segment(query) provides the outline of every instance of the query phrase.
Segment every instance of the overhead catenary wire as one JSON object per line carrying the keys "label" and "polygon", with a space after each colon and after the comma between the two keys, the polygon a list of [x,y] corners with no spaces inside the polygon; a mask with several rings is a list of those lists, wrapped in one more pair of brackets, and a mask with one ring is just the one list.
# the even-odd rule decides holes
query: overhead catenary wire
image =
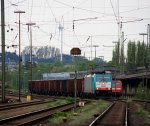
{"label": "overhead catenary wire", "polygon": [[33,10],[33,0],[31,0],[31,10],[30,17],[30,21],[31,23],[31,19]]}
{"label": "overhead catenary wire", "polygon": [[[83,33],[85,32],[80,33],[79,29],[83,28],[87,25],[88,26],[86,31],[92,31],[92,29],[88,29],[88,27],[94,27],[97,25],[99,30],[100,28],[101,30],[101,26],[106,24],[112,23],[112,25],[116,23],[114,16],[113,9],[112,12],[107,9],[111,10],[110,2],[108,1],[102,0],[106,3],[104,4],[98,4],[94,1],[88,0],[81,0],[67,1],[69,2],[58,0],[38,0],[35,4],[35,1],[33,1],[33,7],[31,4],[32,1],[26,0],[22,0],[14,1],[6,0],[10,3],[4,8],[11,12],[11,8],[17,10],[22,7],[26,8],[30,11],[25,15],[23,15],[24,20],[23,21],[23,22],[27,22],[31,17],[40,27],[40,29],[38,30],[33,29],[35,34],[36,34],[33,38],[34,41],[35,39],[37,44],[42,45],[43,40],[45,44],[50,42],[50,40],[52,44],[56,42],[59,43],[58,38],[58,23],[55,22],[55,18],[58,21],[61,16],[63,16],[65,20],[64,21],[65,25],[64,32],[64,40],[65,38],[64,44],[70,46],[72,41],[71,39],[72,35],[71,36],[72,26],[72,20],[68,18],[68,14],[70,16],[73,10],[73,5],[76,11],[76,16],[75,14],[76,19],[80,18],[84,18],[88,15],[98,15],[99,19],[95,21],[89,21],[77,22],[75,27],[77,28],[75,31],[75,41],[79,44],[83,44],[85,39],[89,36],[88,32]],[[144,15],[123,15],[124,12],[129,13],[125,11],[128,11],[136,9],[132,12],[141,12],[141,11],[149,9],[149,4],[143,4],[141,1],[138,8],[136,4],[132,5],[133,4],[127,5],[120,5],[121,9],[124,8],[124,9],[119,11],[122,16],[122,22],[125,22],[126,20],[139,19]],[[99,39],[103,38],[114,39],[118,36],[115,32],[109,33],[104,33],[98,32],[92,34],[93,38]],[[128,36],[132,36],[133,40],[138,37],[135,36],[139,34],[137,34],[132,31],[127,33]],[[145,17],[144,21],[140,23],[144,24],[147,20],[147,23],[150,19],[149,16],[144,16]],[[12,33],[8,36],[10,36],[10,40],[13,40],[15,33]],[[24,44],[26,42],[25,37],[26,39],[26,36],[23,32],[23,40]],[[58,8],[60,10],[65,10],[61,12],[63,13],[57,13]],[[40,7],[41,11],[37,14],[35,10],[39,10]],[[13,25],[10,18],[9,25]],[[26,31],[28,29],[23,28],[22,32]],[[10,10],[6,7],[10,6],[11,5],[11,6]],[[18,3],[17,6],[13,5],[12,4],[16,4],[14,3]],[[31,14],[31,7],[32,9],[32,17],[30,16]],[[61,4],[62,3],[67,4],[68,6]],[[102,10],[102,7],[105,8],[105,11]],[[111,0],[111,2],[115,1],[116,0]],[[116,6],[112,6],[115,8],[116,10]],[[46,15],[46,12],[48,12],[48,15]],[[78,16],[78,12],[82,12],[79,14]],[[35,18],[36,16],[40,18]],[[92,5],[90,4],[92,1]],[[139,8],[137,11],[135,10]],[[83,3],[85,2],[86,4]]]}
{"label": "overhead catenary wire", "polygon": [[117,22],[118,23],[119,22],[116,14],[111,0],[110,0],[111,6],[113,10],[114,15]]}
{"label": "overhead catenary wire", "polygon": [[10,0],[7,1],[12,5],[10,5],[5,7],[5,9],[9,8],[13,6],[18,6],[18,4],[20,4],[28,0],[17,1],[19,2],[14,3],[10,2]]}

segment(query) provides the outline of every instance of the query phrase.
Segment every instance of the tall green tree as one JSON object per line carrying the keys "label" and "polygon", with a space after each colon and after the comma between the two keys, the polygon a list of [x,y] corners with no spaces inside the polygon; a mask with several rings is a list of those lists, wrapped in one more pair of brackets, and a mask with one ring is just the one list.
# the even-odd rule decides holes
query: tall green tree
{"label": "tall green tree", "polygon": [[137,49],[136,62],[136,63],[137,66],[141,66],[142,64],[142,52],[140,40],[139,42],[138,40]]}
{"label": "tall green tree", "polygon": [[129,41],[128,43],[127,56],[127,60],[128,68],[134,68],[136,65],[136,46],[135,42]]}
{"label": "tall green tree", "polygon": [[[144,66],[148,64],[150,58],[150,54],[148,56],[149,51],[150,52],[150,48],[148,47],[147,46],[145,43],[139,41],[138,40],[137,45],[135,41],[129,41],[127,46],[127,50],[126,65],[128,69],[136,68],[137,67]],[[119,58],[118,53],[118,48],[116,47],[118,47],[116,44],[115,48],[112,53],[112,59],[111,64],[115,65],[115,66],[119,67],[121,65],[118,62],[119,59],[117,58]]]}
{"label": "tall green tree", "polygon": [[118,49],[119,51],[118,44],[116,44],[114,51],[113,49],[113,53],[112,56],[113,54],[112,59],[112,64],[116,66],[120,65],[119,64],[119,53]]}
{"label": "tall green tree", "polygon": [[136,60],[136,65],[139,66],[137,67],[144,66],[146,61],[147,61],[147,56],[148,52],[147,54],[148,49],[145,43],[144,42],[140,43],[140,40],[137,45],[137,49]]}
{"label": "tall green tree", "polygon": [[112,53],[113,53],[112,56],[113,54],[112,58],[112,62],[111,62],[114,66],[116,63],[116,53],[114,49]]}

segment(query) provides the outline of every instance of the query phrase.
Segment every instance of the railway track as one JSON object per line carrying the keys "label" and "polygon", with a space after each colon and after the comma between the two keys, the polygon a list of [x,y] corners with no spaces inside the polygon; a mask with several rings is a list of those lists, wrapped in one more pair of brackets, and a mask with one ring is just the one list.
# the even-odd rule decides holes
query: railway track
{"label": "railway track", "polygon": [[[63,98],[64,97],[60,98],[60,96],[54,96],[44,95],[32,94],[32,99],[40,99],[40,100],[52,98],[56,99],[65,99]],[[7,91],[7,95],[5,96],[11,96],[18,97],[18,93],[16,92],[11,92]],[[23,93],[21,93],[20,96],[26,98],[27,96],[27,94]],[[0,94],[1,94],[1,93],[0,92]]]}
{"label": "railway track", "polygon": [[35,123],[47,118],[51,116],[58,111],[66,111],[71,110],[74,106],[74,104],[70,103],[68,104],[62,105],[54,107],[42,109],[37,111],[25,113],[26,114],[21,114],[19,115],[6,118],[0,120],[0,125],[7,126],[9,125],[14,126],[23,126],[27,125],[28,126]]}
{"label": "railway track", "polygon": [[128,122],[127,117],[127,103],[122,101],[114,101],[104,112],[97,117],[93,121],[89,126],[125,126],[129,125],[126,123]]}
{"label": "railway track", "polygon": [[[32,93],[32,98],[35,99],[46,99],[51,97],[49,96],[37,95],[33,94]],[[18,93],[14,93],[16,92],[12,93],[7,93],[7,96],[14,96],[18,97]],[[27,94],[20,94],[20,96],[26,98],[27,96]]]}
{"label": "railway track", "polygon": [[32,102],[18,103],[13,104],[1,105],[0,106],[0,111],[6,110],[9,109],[10,110],[11,109],[15,109],[16,108],[29,106],[34,105],[36,105],[41,104],[57,101],[53,99],[51,100],[46,100],[48,101],[42,100]]}

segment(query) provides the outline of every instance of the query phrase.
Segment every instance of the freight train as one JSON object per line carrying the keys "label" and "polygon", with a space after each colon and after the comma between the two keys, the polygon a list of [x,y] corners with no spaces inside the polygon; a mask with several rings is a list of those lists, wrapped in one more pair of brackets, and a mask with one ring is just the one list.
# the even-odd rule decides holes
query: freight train
{"label": "freight train", "polygon": [[120,95],[122,94],[122,85],[121,81],[112,81],[112,75],[110,74],[94,74],[92,75],[87,75],[83,78],[63,78],[44,80],[35,80],[29,81],[29,89],[31,93],[33,93],[45,95],[57,95],[62,96],[60,95],[69,96],[74,96],[74,92],[76,91],[76,95],[80,97],[85,96],[92,97],[90,96],[105,95],[111,95],[115,94]]}

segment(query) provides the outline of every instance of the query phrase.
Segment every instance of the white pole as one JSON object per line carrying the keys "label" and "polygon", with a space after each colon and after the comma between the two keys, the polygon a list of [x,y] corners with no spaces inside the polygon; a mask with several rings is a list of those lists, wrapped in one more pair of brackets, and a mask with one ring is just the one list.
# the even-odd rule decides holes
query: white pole
{"label": "white pole", "polygon": [[120,18],[119,5],[119,0],[118,1],[118,66],[120,62],[120,34],[121,30],[120,23]]}
{"label": "white pole", "polygon": [[63,53],[63,25],[62,27],[60,23],[59,25],[59,29],[61,33],[61,63],[63,60],[63,55],[62,57]]}
{"label": "white pole", "polygon": [[92,60],[92,35],[91,37],[91,62]]}
{"label": "white pole", "polygon": [[148,29],[147,33],[148,31],[147,35],[148,33],[147,40],[149,47],[150,45],[150,24],[148,24]]}

